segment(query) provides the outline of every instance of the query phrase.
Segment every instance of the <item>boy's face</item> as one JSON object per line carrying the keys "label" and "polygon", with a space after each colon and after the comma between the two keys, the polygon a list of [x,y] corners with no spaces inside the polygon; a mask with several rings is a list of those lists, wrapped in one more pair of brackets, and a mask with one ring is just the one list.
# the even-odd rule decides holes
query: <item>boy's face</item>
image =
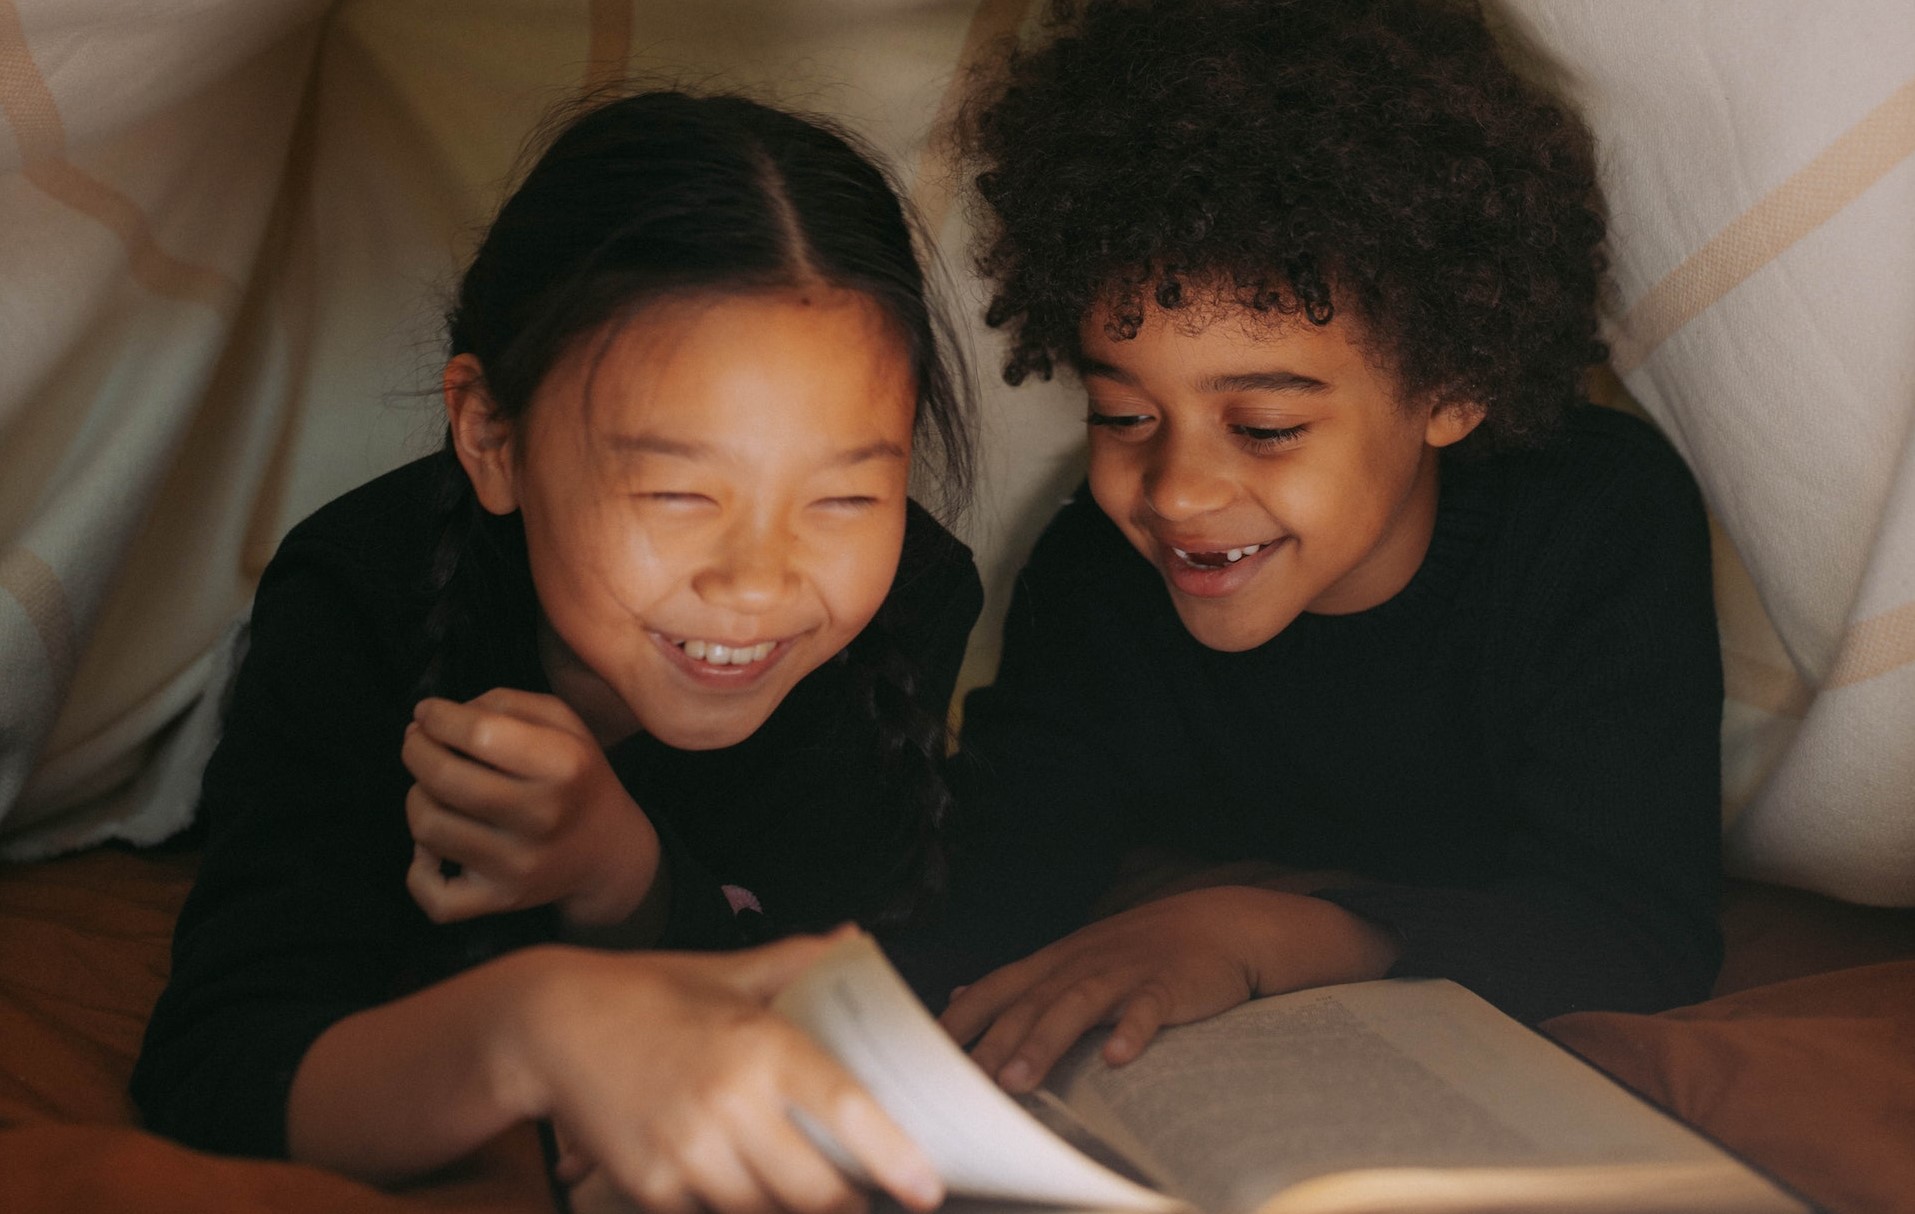
{"label": "boy's face", "polygon": [[1081,325],[1081,372],[1089,393],[1090,479],[1093,496],[1141,554],[1159,569],[1184,626],[1204,645],[1224,652],[1251,649],[1273,638],[1301,613],[1348,614],[1379,605],[1405,587],[1423,560],[1432,530],[1437,499],[1437,450],[1466,436],[1480,418],[1480,409],[1407,404],[1390,373],[1374,364],[1360,347],[1355,323],[1340,315],[1327,326],[1235,310],[1168,312],[1152,307],[1135,339],[1117,340],[1106,334],[1106,310],[1094,309]]}

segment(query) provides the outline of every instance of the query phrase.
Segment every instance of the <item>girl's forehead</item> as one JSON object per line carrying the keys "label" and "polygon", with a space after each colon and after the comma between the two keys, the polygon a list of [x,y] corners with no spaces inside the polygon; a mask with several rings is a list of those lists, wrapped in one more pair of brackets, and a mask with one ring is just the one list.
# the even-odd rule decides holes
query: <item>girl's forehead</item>
{"label": "girl's forehead", "polygon": [[559,428],[588,437],[590,444],[658,453],[773,441],[809,448],[815,439],[855,445],[907,439],[916,406],[909,352],[877,304],[864,294],[829,285],[736,295],[694,296],[649,306],[577,347],[542,384],[533,419],[536,429]]}

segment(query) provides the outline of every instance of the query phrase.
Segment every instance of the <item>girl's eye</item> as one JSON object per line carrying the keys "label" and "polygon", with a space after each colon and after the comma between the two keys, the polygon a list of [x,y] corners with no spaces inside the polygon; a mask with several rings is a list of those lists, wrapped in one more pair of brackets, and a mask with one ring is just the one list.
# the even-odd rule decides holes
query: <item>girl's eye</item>
{"label": "girl's eye", "polygon": [[712,498],[703,494],[671,491],[641,493],[636,495],[639,500],[649,503],[676,509],[686,509],[715,504]]}
{"label": "girl's eye", "polygon": [[1119,439],[1141,437],[1141,428],[1154,419],[1148,414],[1111,414],[1090,410],[1086,416],[1086,425],[1095,428],[1105,428]]}
{"label": "girl's eye", "polygon": [[815,503],[818,507],[843,512],[853,512],[867,509],[878,504],[878,498],[871,496],[861,496],[854,495],[825,498]]}
{"label": "girl's eye", "polygon": [[1303,435],[1308,427],[1304,423],[1287,427],[1260,427],[1237,425],[1231,427],[1232,432],[1238,436],[1243,447],[1252,453],[1265,453],[1279,449],[1295,441]]}

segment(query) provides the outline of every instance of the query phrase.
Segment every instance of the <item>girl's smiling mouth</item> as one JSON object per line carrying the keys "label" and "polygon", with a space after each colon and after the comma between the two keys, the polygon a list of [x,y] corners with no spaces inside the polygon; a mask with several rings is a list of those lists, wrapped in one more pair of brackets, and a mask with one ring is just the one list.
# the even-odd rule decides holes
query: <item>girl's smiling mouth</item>
{"label": "girl's smiling mouth", "polygon": [[1210,598],[1227,596],[1248,582],[1275,551],[1285,543],[1287,537],[1227,548],[1188,548],[1159,540],[1159,567],[1174,590],[1197,597]]}
{"label": "girl's smiling mouth", "polygon": [[754,684],[790,651],[796,637],[741,642],[721,641],[692,637],[680,638],[653,631],[650,635],[678,670],[702,686],[741,689]]}

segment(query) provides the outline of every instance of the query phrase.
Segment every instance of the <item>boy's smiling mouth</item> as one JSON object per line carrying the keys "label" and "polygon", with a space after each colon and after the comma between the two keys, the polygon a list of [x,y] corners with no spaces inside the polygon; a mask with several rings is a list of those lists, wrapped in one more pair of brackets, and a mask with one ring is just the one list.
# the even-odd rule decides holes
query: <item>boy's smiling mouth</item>
{"label": "boy's smiling mouth", "polygon": [[1187,551],[1172,545],[1171,550],[1184,561],[1198,568],[1217,568],[1236,563],[1246,557],[1253,555],[1272,541],[1254,544],[1217,551]]}
{"label": "boy's smiling mouth", "polygon": [[1216,598],[1232,594],[1250,580],[1269,558],[1290,537],[1278,537],[1243,545],[1214,548],[1207,543],[1187,547],[1159,539],[1159,567],[1172,589],[1195,597]]}

